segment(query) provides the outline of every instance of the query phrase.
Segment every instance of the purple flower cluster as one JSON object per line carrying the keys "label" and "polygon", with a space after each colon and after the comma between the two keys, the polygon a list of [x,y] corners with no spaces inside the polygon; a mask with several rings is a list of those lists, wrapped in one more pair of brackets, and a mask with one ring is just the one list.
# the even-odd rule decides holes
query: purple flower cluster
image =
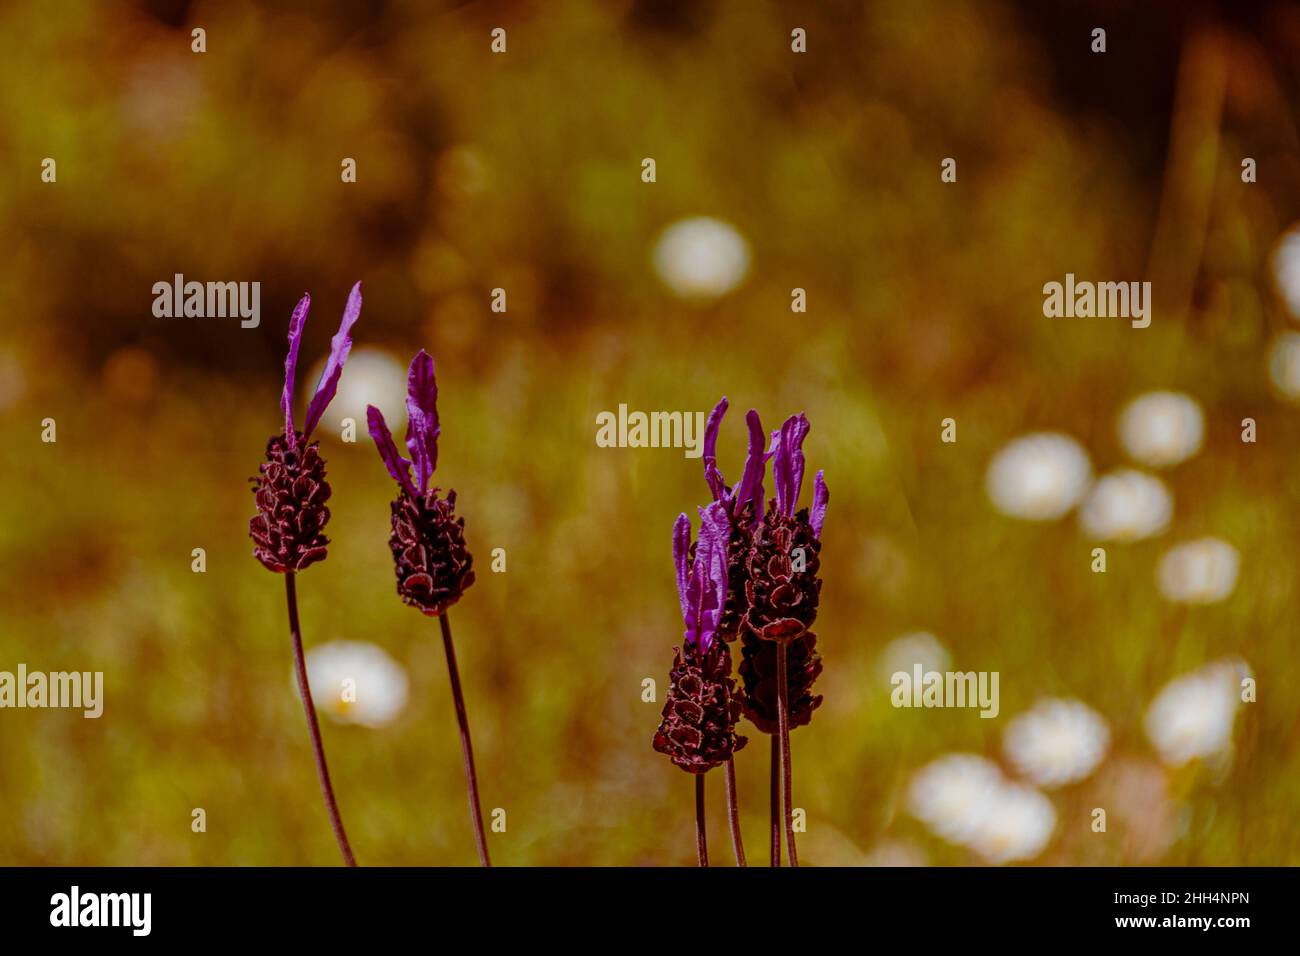
{"label": "purple flower cluster", "polygon": [[[734,719],[729,725],[705,719],[721,713],[744,713],[765,733],[775,733],[775,642],[785,643],[791,651],[786,666],[792,689],[791,725],[805,725],[820,702],[808,689],[822,668],[810,628],[816,616],[820,592],[820,537],[829,497],[822,471],[815,475],[812,508],[797,509],[805,468],[802,446],[810,427],[804,414],[789,417],[767,440],[757,410],[747,412],[748,449],[741,480],[729,486],[717,466],[716,443],[728,402],[724,396],[707,419],[703,448],[705,478],[714,501],[699,509],[701,524],[697,542],[690,543],[691,524],[685,513],[679,516],[673,530],[673,551],[685,632],[679,660],[701,667],[708,679],[699,688],[713,706],[707,706],[688,688],[671,685],[653,746],[684,768],[700,773],[727,760],[739,748]],[[735,700],[727,643],[741,638],[743,693]],[[776,494],[764,510],[764,477],[770,461]]]}

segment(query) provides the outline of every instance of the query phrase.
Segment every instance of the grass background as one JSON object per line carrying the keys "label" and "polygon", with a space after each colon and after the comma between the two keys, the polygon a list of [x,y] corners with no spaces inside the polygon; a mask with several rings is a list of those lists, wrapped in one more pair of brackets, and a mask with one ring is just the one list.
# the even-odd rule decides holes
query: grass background
{"label": "grass background", "polygon": [[[1299,413],[1268,393],[1266,345],[1289,321],[1271,288],[1266,256],[1300,200],[1295,119],[1300,18],[1283,4],[1190,17],[1178,4],[942,4],[610,3],[340,4],[148,3],[44,5],[27,0],[0,9],[0,244],[0,448],[0,668],[104,670],[107,701],[100,721],[61,711],[0,712],[0,864],[330,864],[336,861],[291,674],[281,584],[250,558],[248,481],[276,424],[285,328],[294,300],[312,292],[303,362],[323,356],[351,282],[365,280],[357,344],[436,356],[443,427],[438,483],[457,488],[480,578],[453,613],[486,810],[506,808],[508,832],[489,837],[498,864],[687,864],[693,861],[690,780],[649,749],[660,705],[640,702],[641,680],[664,681],[680,631],[669,542],[674,516],[706,500],[700,465],[675,451],[597,449],[594,416],[609,408],[708,410],[722,393],[734,404],[720,443],[723,473],[739,475],[745,408],[758,407],[768,428],[804,409],[814,426],[805,450],[831,486],[819,631],[825,705],[794,737],[796,800],[809,814],[800,854],[811,864],[856,864],[899,844],[940,865],[968,862],[901,812],[901,787],[922,762],[956,748],[996,755],[1003,724],[1046,693],[1081,697],[1112,724],[1112,759],[1097,777],[1054,797],[1062,819],[1041,863],[1144,862],[1132,839],[1153,822],[1137,816],[1097,836],[1087,826],[1115,766],[1142,766],[1162,780],[1173,841],[1159,863],[1298,863],[1296,640]],[[472,863],[455,729],[435,623],[397,602],[385,540],[391,484],[370,444],[325,437],[333,507],[330,558],[299,579],[305,641],[373,640],[406,666],[413,686],[405,716],[383,731],[324,724],[325,741],[344,817],[362,864]],[[1101,470],[1123,463],[1114,416],[1131,396],[1154,386],[1189,391],[1207,412],[1204,452],[1168,474],[1176,517],[1162,540],[1109,548],[1108,574],[1088,573],[1091,546],[1072,519],[1040,527],[998,516],[982,492],[986,462],[1009,438],[1045,426],[1077,436]],[[1140,716],[1169,678],[1229,653],[1247,659],[1259,680],[1259,703],[1243,708],[1231,767],[1156,771]],[[1002,716],[893,710],[876,659],[889,638],[917,628],[938,633],[960,668],[1001,671]],[[652,241],[670,221],[700,213],[732,221],[750,243],[754,266],[742,288],[712,305],[675,301],[650,268]],[[1209,532],[1242,551],[1241,581],[1223,604],[1181,611],[1158,598],[1153,567],[1164,545]],[[1155,281],[1154,323],[1140,332],[1117,320],[1046,321],[1040,286],[1067,273]],[[153,318],[151,284],[180,272],[193,279],[262,282],[262,324]],[[738,764],[749,852],[761,858],[767,818],[765,742],[754,733]],[[727,860],[720,774],[709,776],[714,854]],[[1089,31],[1108,25],[1108,53],[1088,53]],[[1260,182],[1240,183],[1240,156],[1259,160]],[[790,315],[792,287],[808,289],[809,314]],[[494,26],[508,28],[508,54],[488,52]],[[958,158],[958,183],[939,183],[944,156]],[[808,30],[809,53],[790,53],[792,27]],[[1259,421],[1259,443],[1239,442],[1243,417]],[[508,314],[488,310],[493,287],[508,289]],[[507,573],[486,571],[493,547],[507,549]],[[958,443],[939,443],[942,418],[958,420]],[[358,183],[339,182],[342,157],[357,159]],[[57,184],[39,181],[44,156],[58,160]],[[193,547],[207,549],[207,574],[190,573]],[[657,159],[658,182],[640,182],[642,157]],[[57,419],[58,443],[39,442],[44,417]],[[207,53],[189,52],[194,26],[207,29]],[[191,808],[206,808],[208,832],[191,833]]]}

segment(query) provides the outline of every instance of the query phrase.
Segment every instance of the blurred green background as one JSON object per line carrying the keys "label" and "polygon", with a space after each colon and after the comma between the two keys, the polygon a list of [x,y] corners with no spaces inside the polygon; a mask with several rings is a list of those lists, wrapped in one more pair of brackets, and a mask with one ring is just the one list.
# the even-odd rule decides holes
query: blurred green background
{"label": "blurred green background", "polygon": [[[443,431],[437,483],[456,488],[480,577],[452,613],[486,812],[504,807],[508,830],[488,837],[496,864],[692,864],[691,780],[649,748],[661,705],[641,702],[644,677],[663,688],[681,630],[669,544],[673,519],[707,499],[700,463],[672,450],[597,449],[594,416],[604,409],[707,410],[725,393],[733,404],[719,444],[723,473],[739,477],[745,408],[758,407],[767,427],[806,410],[809,469],[825,468],[832,495],[823,552],[821,711],[793,736],[796,802],[809,814],[800,854],[808,864],[972,861],[904,814],[903,793],[914,769],[952,749],[998,756],[1001,727],[1044,694],[1082,698],[1111,724],[1109,763],[1091,779],[1052,795],[1061,819],[1039,863],[1299,863],[1295,540],[1300,522],[1300,414],[1269,391],[1267,346],[1290,322],[1273,287],[1268,254],[1300,204],[1296,111],[1300,98],[1300,13],[1291,5],[1092,4],[679,2],[537,3],[19,3],[0,8],[0,301],[0,669],[104,670],[106,711],[98,722],[68,711],[0,711],[0,864],[336,864],[291,671],[282,584],[251,557],[249,483],[278,420],[285,329],[296,298],[312,293],[302,368],[323,357],[352,282],[365,282],[356,342],[405,362],[422,346],[437,360]],[[305,642],[374,641],[407,669],[411,700],[397,721],[376,730],[324,721],[325,742],[342,811],[361,864],[472,864],[474,857],[438,625],[397,601],[386,540],[392,484],[367,438],[339,442],[337,407],[321,426],[333,493],[330,557],[298,580]],[[1203,452],[1167,475],[1176,506],[1167,539],[1111,547],[1108,574],[1088,573],[1090,542],[1073,519],[1035,525],[997,514],[983,491],[988,459],[1012,437],[1044,427],[1073,434],[1102,470],[1122,463],[1114,416],[1139,391],[1169,387],[1194,395],[1207,415]],[[1231,767],[1163,770],[1141,728],[1144,709],[1168,679],[1229,654],[1246,659],[1260,681],[1259,702],[1242,708]],[[892,709],[877,658],[891,638],[933,630],[961,668],[1001,671],[1001,715]],[[704,302],[676,297],[651,262],[662,229],[699,214],[729,222],[749,246],[750,268],[735,290]],[[1243,554],[1239,585],[1222,604],[1181,609],[1160,599],[1152,570],[1168,538],[1223,536]],[[1087,829],[1110,765],[1128,762],[1157,776],[1171,839],[1154,859],[1135,850],[1121,821],[1104,837]],[[1041,285],[1072,270],[1082,278],[1152,279],[1153,324],[1043,318]],[[188,279],[262,282],[261,324],[152,316],[153,282]],[[752,745],[737,759],[750,856],[761,862],[766,832],[766,741],[747,726]],[[719,772],[709,777],[714,862],[729,863]],[[1257,158],[1261,181],[1241,183],[1240,157]],[[1108,27],[1108,53],[1087,50],[1095,25]],[[958,183],[940,183],[939,161],[958,159]],[[790,313],[791,288],[807,289],[808,314]],[[808,30],[808,54],[790,52],[791,28]],[[1259,421],[1258,444],[1239,441],[1244,416]],[[507,29],[507,54],[489,52],[492,28]],[[938,441],[944,417],[957,419],[957,444]],[[42,418],[57,419],[58,443],[40,442]],[[507,549],[507,573],[487,570],[495,547]],[[57,183],[40,181],[42,158],[57,159]],[[357,160],[357,183],[340,182],[342,158]],[[190,832],[193,807],[207,810],[207,833]],[[207,53],[190,52],[192,28],[206,29]],[[488,308],[495,287],[508,291],[506,314]],[[207,549],[206,574],[189,569],[194,547]],[[657,182],[641,182],[642,158],[657,160]]]}

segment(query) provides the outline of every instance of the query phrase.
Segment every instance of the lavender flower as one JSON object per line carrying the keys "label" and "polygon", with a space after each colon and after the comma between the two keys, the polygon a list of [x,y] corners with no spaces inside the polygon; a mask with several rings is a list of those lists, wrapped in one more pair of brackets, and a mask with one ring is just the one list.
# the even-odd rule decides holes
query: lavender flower
{"label": "lavender flower", "polygon": [[475,580],[470,553],[464,539],[464,519],[455,516],[456,491],[452,490],[442,499],[429,483],[437,465],[440,424],[436,406],[438,393],[433,360],[423,349],[412,359],[408,373],[408,426],[406,444],[411,459],[402,456],[379,409],[367,406],[367,426],[388,472],[399,484],[398,496],[391,504],[391,529],[389,544],[394,560],[398,593],[403,602],[439,619],[463,754],[471,819],[481,866],[491,866],[482,819],[470,732],[447,611]]}
{"label": "lavender flower", "polygon": [[361,282],[352,288],[338,332],[332,339],[329,359],[310,403],[302,432],[295,429],[292,405],[299,346],[310,303],[310,295],[304,295],[293,311],[289,331],[289,344],[281,402],[285,422],[281,433],[268,439],[265,462],[259,467],[259,476],[251,480],[258,512],[250,521],[249,530],[255,545],[254,554],[268,570],[280,573],[300,571],[326,557],[328,541],[322,531],[331,514],[325,504],[331,493],[317,443],[307,443],[334,394],[351,346],[351,330],[361,313]]}
{"label": "lavender flower", "polygon": [[809,629],[816,617],[820,593],[820,535],[829,498],[822,471],[815,476],[812,508],[796,511],[805,467],[802,444],[811,426],[802,414],[788,418],[772,436],[770,449],[776,493],[755,533],[746,562],[745,599],[741,675],[745,685],[743,711],[760,729],[772,735],[771,786],[772,864],[780,865],[780,827],[777,798],[778,758],[785,815],[785,837],[791,866],[798,866],[792,818],[792,777],[789,733],[793,726],[805,725],[822,699],[809,690],[822,669],[815,636]]}
{"label": "lavender flower", "polygon": [[829,498],[822,471],[815,476],[813,507],[795,512],[804,474],[803,441],[810,428],[807,418],[802,414],[790,418],[772,435],[773,473],[776,494],[755,534],[747,565],[746,598],[748,606],[745,616],[745,625],[763,640],[788,641],[805,632],[816,618],[821,584],[819,572],[820,535]]}
{"label": "lavender flower", "polygon": [[391,532],[389,544],[394,559],[398,592],[404,603],[418,608],[427,615],[438,616],[458,601],[475,579],[472,556],[465,545],[464,519],[455,516],[456,491],[451,490],[444,499],[428,484],[436,468],[440,427],[436,404],[438,394],[432,358],[422,349],[412,360],[408,374],[408,425],[406,445],[412,459],[402,457],[379,409],[367,406],[368,428],[388,472],[400,485],[400,494],[391,504]]}
{"label": "lavender flower", "polygon": [[685,629],[683,643],[675,652],[667,697],[653,742],[653,749],[670,757],[674,764],[696,777],[697,840],[700,865],[708,865],[703,822],[703,773],[727,761],[748,742],[734,731],[740,712],[739,701],[735,699],[729,647],[718,633],[727,594],[727,544],[731,526],[724,504],[717,501],[700,510],[702,522],[698,540],[692,549],[690,521],[685,514],[679,516],[673,530],[673,547],[679,598]]}
{"label": "lavender flower", "polygon": [[255,545],[254,556],[269,570],[285,575],[286,600],[299,690],[303,702],[322,792],[340,851],[347,865],[356,866],[332,787],[305,664],[296,597],[295,573],[326,557],[328,540],[322,532],[331,514],[325,504],[331,494],[318,444],[308,441],[335,392],[351,346],[351,329],[358,319],[362,303],[360,281],[352,288],[338,332],[332,339],[329,359],[309,405],[303,431],[296,430],[292,408],[300,340],[310,304],[310,295],[304,295],[292,313],[288,337],[289,343],[281,401],[284,422],[282,431],[267,442],[266,459],[252,483],[258,512],[249,522],[249,531]]}

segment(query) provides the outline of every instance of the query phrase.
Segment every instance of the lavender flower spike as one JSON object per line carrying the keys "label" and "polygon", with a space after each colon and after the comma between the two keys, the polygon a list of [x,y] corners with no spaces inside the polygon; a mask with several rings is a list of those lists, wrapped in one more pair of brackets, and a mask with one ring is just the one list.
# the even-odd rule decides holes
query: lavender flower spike
{"label": "lavender flower spike", "polygon": [[361,306],[360,282],[353,289],[322,380],[313,397],[303,431],[296,430],[292,409],[301,338],[310,305],[310,295],[304,295],[294,308],[289,326],[285,376],[280,405],[284,418],[283,433],[271,436],[266,445],[266,458],[253,481],[257,514],[249,521],[249,532],[255,544],[254,554],[265,567],[276,573],[298,572],[327,557],[328,538],[322,532],[331,515],[326,503],[331,494],[318,444],[310,442],[310,435],[334,393],[351,344],[350,330],[358,319]]}
{"label": "lavender flower spike", "polygon": [[455,515],[456,492],[452,490],[444,498],[429,483],[437,464],[437,445],[440,429],[436,407],[437,391],[432,358],[422,349],[413,359],[408,370],[408,430],[406,444],[411,460],[402,455],[379,409],[369,405],[367,412],[368,428],[388,472],[401,487],[398,496],[391,504],[391,531],[389,544],[394,560],[398,593],[403,601],[430,616],[441,616],[475,580],[472,557],[465,544],[463,519]]}
{"label": "lavender flower spike", "polygon": [[[338,382],[352,345],[351,329],[359,317],[362,305],[361,282],[357,281],[351,290],[339,329],[331,341],[331,351],[326,365],[309,406],[303,431],[305,440],[315,428],[337,390]],[[295,347],[291,354],[297,352]]]}
{"label": "lavender flower spike", "polygon": [[729,760],[747,741],[734,733],[740,714],[740,701],[735,697],[728,644],[718,638],[718,627],[727,591],[727,546],[731,527],[723,503],[715,502],[700,509],[702,525],[691,559],[690,522],[685,513],[678,517],[673,529],[673,553],[677,572],[679,597],[686,629],[682,648],[676,650],[661,721],[653,741],[653,749],[666,755],[683,770],[698,775]]}
{"label": "lavender flower spike", "polygon": [[335,392],[351,343],[350,330],[360,316],[361,298],[359,281],[353,288],[322,379],[310,404],[303,430],[299,433],[294,423],[293,404],[301,339],[311,299],[305,294],[294,307],[289,326],[285,375],[280,405],[283,416],[283,433],[272,435],[266,446],[266,457],[252,481],[257,512],[249,522],[249,533],[254,542],[254,555],[269,571],[284,574],[288,617],[297,678],[324,800],[344,862],[351,867],[356,865],[333,790],[307,673],[297,601],[296,574],[327,557],[328,539],[322,531],[331,517],[327,501],[332,496],[318,442],[311,442],[309,437]]}

